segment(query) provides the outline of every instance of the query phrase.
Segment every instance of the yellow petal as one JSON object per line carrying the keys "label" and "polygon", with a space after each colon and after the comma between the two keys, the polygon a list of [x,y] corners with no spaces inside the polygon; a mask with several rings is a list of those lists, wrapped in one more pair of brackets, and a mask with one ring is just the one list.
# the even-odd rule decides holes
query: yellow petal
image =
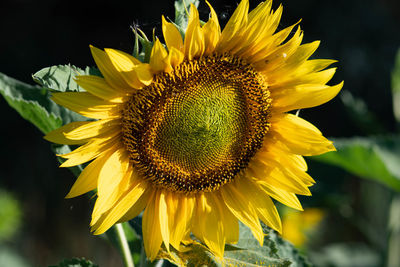
{"label": "yellow petal", "polygon": [[108,157],[108,153],[99,157],[93,161],[87,166],[86,166],[77,179],[73,185],[70,191],[65,198],[72,198],[81,195],[90,191],[96,189],[97,186],[98,176],[101,169]]}
{"label": "yellow petal", "polygon": [[176,26],[172,23],[166,21],[163,15],[162,17],[162,29],[164,37],[164,39],[169,51],[173,48],[177,49],[178,51],[182,51],[183,49],[183,42],[182,37],[179,31]]}
{"label": "yellow petal", "polygon": [[320,85],[306,85],[296,86],[293,88],[284,89],[277,92],[271,91],[271,95],[274,100],[272,104],[274,112],[281,113],[293,110],[306,108],[318,106],[327,102],[336,96],[339,92],[343,86],[343,81],[339,84],[334,86]]}
{"label": "yellow petal", "polygon": [[[174,214],[174,218],[170,218],[171,223],[170,230],[170,242],[176,249],[180,249],[180,243],[188,233],[190,228],[191,221],[195,203],[194,198],[191,196],[182,194],[177,196],[170,194],[172,200],[168,206],[168,210],[169,214]],[[173,203],[177,203],[174,205]]]}
{"label": "yellow petal", "polygon": [[229,244],[237,243],[239,238],[239,227],[238,220],[235,216],[223,202],[221,201],[222,197],[220,194],[217,194],[213,195],[215,202],[220,206],[220,210],[221,214],[220,219],[222,220],[225,238],[226,239],[226,243],[231,243]]}
{"label": "yellow petal", "polygon": [[[272,42],[271,36],[275,30],[279,22],[282,7],[280,6],[273,16],[270,12],[272,4],[272,1],[267,1],[258,5],[258,7],[254,9],[249,13],[248,18],[248,22],[245,29],[244,29],[239,33],[240,35],[241,42],[237,43],[235,47],[230,47],[228,48],[232,53],[242,57],[247,58],[261,49],[260,47],[269,47]],[[267,48],[263,49],[267,51]]]}
{"label": "yellow petal", "polygon": [[183,62],[184,58],[184,54],[180,51],[173,47],[169,50],[169,52],[168,56],[165,61],[167,65],[171,65],[172,67],[173,68],[177,66],[181,63]]}
{"label": "yellow petal", "polygon": [[[304,159],[301,155],[297,155],[290,152],[285,144],[281,142],[277,141],[277,138],[275,134],[274,135],[275,142],[264,145],[263,146],[259,151],[260,155],[260,157],[266,157],[267,159],[271,159],[279,163],[282,159],[289,164],[303,171],[307,171],[307,164]],[[263,154],[265,153],[269,153],[271,155]],[[265,161],[265,158],[262,159]]]}
{"label": "yellow petal", "polygon": [[212,194],[206,194],[202,193],[197,196],[196,217],[195,224],[192,230],[197,237],[202,240],[215,255],[220,258],[223,258],[224,253],[225,239],[223,224],[221,217],[222,210],[215,200]]}
{"label": "yellow petal", "polygon": [[110,195],[114,188],[118,186],[127,171],[130,164],[129,160],[129,156],[124,148],[120,148],[112,153],[104,164],[99,174],[98,183],[98,189],[97,194],[99,198]]}
{"label": "yellow petal", "polygon": [[181,217],[183,216],[178,216],[179,210],[178,206],[180,205],[180,202],[182,198],[183,194],[178,194],[170,193],[166,195],[165,199],[166,203],[168,216],[169,237],[169,242],[172,246],[178,250],[179,250],[183,235],[180,239],[176,238],[177,232],[183,232],[185,231],[180,228],[182,227],[177,227],[178,222],[182,219],[185,219]]}
{"label": "yellow petal", "polygon": [[185,36],[184,45],[184,50],[185,56],[188,60],[192,60],[193,58],[202,56],[204,52],[205,48],[204,39],[204,35],[202,29],[200,25],[199,15],[196,7],[192,4],[191,4],[188,24]]}
{"label": "yellow petal", "polygon": [[215,49],[219,40],[221,33],[220,25],[219,24],[218,17],[211,5],[210,5],[208,1],[206,1],[207,5],[209,6],[211,15],[208,21],[204,24],[202,28],[204,36],[204,41],[205,48],[204,55],[208,55],[212,53]]}
{"label": "yellow petal", "polygon": [[290,40],[283,44],[275,48],[270,46],[267,51],[265,47],[257,53],[255,53],[248,58],[251,63],[252,61],[254,68],[266,74],[271,75],[272,70],[279,70],[282,66],[286,64],[287,60],[297,51],[302,41],[303,37],[302,31],[299,26],[296,31]]}
{"label": "yellow petal", "polygon": [[[133,205],[125,214],[118,222],[123,222],[128,221],[138,216],[145,208],[149,202],[149,200],[151,196],[152,190],[145,190],[145,191],[140,197]],[[144,183],[142,180],[142,184]]]}
{"label": "yellow petal", "polygon": [[120,120],[112,119],[102,119],[104,120],[92,121],[88,121],[69,131],[64,132],[65,137],[70,140],[85,140],[101,136],[107,135],[111,132],[121,131]]}
{"label": "yellow petal", "polygon": [[164,244],[168,252],[169,252],[169,235],[170,237],[169,228],[168,213],[166,199],[166,194],[169,194],[163,190],[161,190],[155,200],[159,202],[159,208],[158,212],[161,234]]}
{"label": "yellow petal", "polygon": [[123,97],[125,94],[120,92],[116,90],[107,83],[104,78],[96,76],[88,75],[82,75],[80,76],[76,76],[75,79],[76,83],[87,91],[95,96],[114,103],[123,103]]}
{"label": "yellow petal", "polygon": [[[286,180],[290,180],[292,184],[304,189],[304,193],[308,193],[309,190],[307,188],[315,183],[311,176],[310,176],[304,171],[307,171],[307,165],[303,157],[292,153],[287,149],[286,145],[278,142],[273,145],[269,146],[267,154],[262,152],[257,154],[257,158],[267,165],[272,168],[277,168],[279,172],[270,173],[269,175],[274,176],[274,174],[280,173],[286,176]],[[295,192],[300,194],[300,192],[292,191]]]}
{"label": "yellow petal", "polygon": [[120,219],[123,215],[127,213],[130,209],[136,202],[144,192],[147,189],[143,183],[137,183],[134,187],[129,190],[126,194],[121,197],[115,206],[111,209],[107,213],[102,219],[99,224],[94,225],[94,220],[92,220],[91,225],[92,225],[96,235],[104,233],[106,231]]}
{"label": "yellow petal", "polygon": [[292,114],[284,114],[280,120],[272,124],[271,130],[277,133],[275,136],[284,144],[288,147],[289,151],[293,153],[308,156],[317,155],[325,153],[330,151],[334,151],[335,149],[331,141],[322,136],[322,134],[315,126],[301,118],[296,116]]}
{"label": "yellow petal", "polygon": [[[290,26],[274,34],[272,34],[268,31],[257,37],[254,43],[249,44],[252,49],[248,48],[244,51],[239,50],[238,55],[244,57],[248,58],[249,62],[254,63],[265,58],[270,55],[274,53],[278,49],[283,50],[282,44],[291,33],[298,23]],[[291,38],[292,45],[302,39],[298,37],[302,37],[299,27],[296,34],[294,35],[295,39]],[[290,51],[290,46],[288,50]]]}
{"label": "yellow petal", "polygon": [[[280,169],[275,166],[268,165],[275,162],[272,161],[265,163],[260,160],[260,156],[252,159],[248,166],[247,173],[246,171],[247,177],[253,177],[259,180],[267,181],[270,184],[276,187],[286,190],[286,191],[304,195],[311,195],[307,185],[297,177],[294,177],[283,172],[284,170]],[[282,167],[279,163],[277,166]]]}
{"label": "yellow petal", "polygon": [[[264,19],[268,19],[271,15],[270,13],[272,5],[272,1],[266,1],[258,4],[258,6],[249,12],[248,17],[248,27],[246,28],[254,27],[254,25],[261,24],[267,24],[262,20]],[[261,19],[263,23],[259,23]]]}
{"label": "yellow petal", "polygon": [[321,71],[322,70],[326,68],[332,64],[337,62],[337,60],[325,59],[315,59],[311,60],[308,60],[302,65],[302,69],[304,69],[303,75],[304,74]]}
{"label": "yellow petal", "polygon": [[143,63],[136,66],[135,67],[135,72],[140,82],[147,86],[151,84],[153,80],[153,76],[150,65],[146,63]]}
{"label": "yellow petal", "polygon": [[84,125],[88,123],[89,122],[83,121],[80,121],[76,122],[72,122],[61,127],[48,133],[48,134],[44,136],[44,139],[54,143],[72,145],[83,144],[89,141],[84,139],[78,140],[70,139],[65,136],[65,133],[69,132]]}
{"label": "yellow petal", "polygon": [[280,233],[282,232],[282,226],[280,218],[277,210],[274,204],[267,193],[266,193],[256,184],[250,179],[242,178],[236,179],[241,192],[247,197],[252,204],[261,220],[267,225]]}
{"label": "yellow petal", "polygon": [[95,47],[90,45],[90,50],[91,48],[92,55],[97,65],[103,76],[109,85],[111,85],[114,89],[119,91],[123,93],[125,92],[129,92],[131,88],[130,88],[129,84],[125,81],[120,73],[115,67],[107,54],[103,51]]}
{"label": "yellow petal", "polygon": [[[283,89],[288,87],[292,87],[304,84],[314,84],[323,85],[330,81],[336,72],[336,68],[331,68],[326,70],[314,73],[306,74],[299,74],[299,72],[296,72],[278,81],[269,80],[268,84],[270,89],[274,91],[277,90]],[[303,67],[299,67],[300,69]]]}
{"label": "yellow petal", "polygon": [[[125,81],[133,88],[137,88],[137,89],[141,88],[145,85],[149,84],[149,80],[145,80],[146,84],[142,83],[142,82],[139,78],[137,71],[140,65],[147,65],[142,63],[138,60],[132,56],[124,52],[118,50],[112,49],[105,49],[105,53],[106,52],[115,68],[120,74]],[[147,76],[152,77],[150,70],[148,70]],[[141,68],[142,73],[145,69]]]}
{"label": "yellow petal", "polygon": [[264,236],[263,231],[261,227],[257,213],[252,204],[249,200],[247,196],[243,195],[239,190],[236,183],[235,182],[228,184],[221,188],[221,194],[226,205],[233,214],[241,221],[250,228],[254,236],[259,242],[262,247],[263,244]]}
{"label": "yellow petal", "polygon": [[286,169],[282,168],[276,168],[271,171],[271,172],[268,177],[268,182],[272,185],[285,190],[289,192],[291,192],[302,195],[311,196],[311,193],[309,189],[310,183],[306,183],[299,177],[287,171]]}
{"label": "yellow petal", "polygon": [[[301,45],[297,47],[297,42],[294,42],[289,48],[282,51],[278,51],[274,52],[278,55],[282,53],[284,55],[283,59],[279,58],[273,62],[268,62],[268,59],[265,59],[266,63],[260,62],[260,63],[266,65],[262,67],[256,63],[255,64],[257,69],[264,73],[268,73],[269,79],[275,80],[280,74],[278,73],[295,73],[298,68],[299,70],[306,61],[315,51],[318,47],[321,41],[314,41],[314,42]],[[301,41],[302,37],[300,34],[299,40]],[[286,44],[281,47],[287,46]]]}
{"label": "yellow petal", "polygon": [[109,150],[118,149],[121,145],[119,142],[120,136],[119,138],[118,133],[114,133],[116,134],[110,136],[110,138],[104,139],[93,139],[86,144],[81,146],[69,153],[58,156],[68,159],[64,163],[59,166],[61,167],[69,167],[78,165],[89,161],[95,158]]}
{"label": "yellow petal", "polygon": [[149,200],[148,206],[146,208],[143,215],[142,228],[143,234],[143,238],[145,250],[147,256],[152,262],[156,257],[157,255],[162,243],[162,239],[160,226],[159,215],[159,203],[157,195],[160,193],[154,192],[152,197]]}
{"label": "yellow petal", "polygon": [[221,34],[219,42],[217,46],[217,52],[223,52],[227,51],[226,49],[227,45],[231,46],[235,46],[237,44],[241,42],[241,41],[237,36],[245,27],[247,24],[249,4],[248,0],[242,0],[224,28]]}
{"label": "yellow petal", "polygon": [[[133,169],[132,167],[127,167],[124,173],[120,177],[112,176],[116,177],[115,184],[111,184],[110,188],[107,193],[103,190],[103,194],[97,194],[97,199],[94,206],[92,214],[93,225],[108,211],[114,207],[119,199],[124,195],[132,188],[134,183],[139,183],[138,178],[131,182]],[[103,181],[108,178],[99,178],[102,173],[104,176],[104,169],[99,174],[98,185],[100,180],[103,184],[108,181]]]}
{"label": "yellow petal", "polygon": [[256,183],[260,185],[262,190],[263,190],[273,198],[287,206],[298,210],[302,211],[303,209],[300,202],[297,197],[294,193],[291,193],[279,188],[273,186],[269,184],[265,181],[258,180]]}
{"label": "yellow petal", "polygon": [[58,104],[67,108],[84,116],[95,119],[101,119],[117,117],[119,114],[117,107],[117,105],[106,101],[92,95],[92,94],[85,92],[65,92],[61,93],[53,93],[51,99]]}
{"label": "yellow petal", "polygon": [[172,70],[172,67],[166,63],[166,59],[168,55],[167,51],[165,49],[161,43],[157,38],[153,46],[150,59],[150,65],[152,70],[156,72],[166,71],[168,72]]}

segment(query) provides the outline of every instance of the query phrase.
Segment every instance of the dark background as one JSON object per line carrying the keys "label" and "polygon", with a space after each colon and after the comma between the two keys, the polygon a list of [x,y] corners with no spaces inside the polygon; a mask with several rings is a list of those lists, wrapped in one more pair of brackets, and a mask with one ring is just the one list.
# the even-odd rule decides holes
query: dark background
{"label": "dark background", "polygon": [[[21,227],[17,235],[6,244],[16,250],[29,265],[40,266],[56,264],[61,258],[86,257],[103,266],[118,266],[122,264],[116,251],[105,241],[89,234],[90,206],[86,197],[69,200],[63,199],[75,179],[68,170],[57,168],[58,163],[39,130],[19,116],[4,100],[0,99],[1,149],[0,187],[11,193],[19,200],[23,214]],[[0,4],[0,72],[33,85],[31,75],[42,68],[54,65],[72,64],[79,67],[94,65],[89,49],[89,44],[102,48],[110,47],[128,52],[132,51],[134,38],[130,27],[135,24],[150,36],[153,28],[157,28],[156,34],[160,36],[162,14],[174,19],[173,1],[144,0],[140,1],[64,1],[2,0]],[[305,42],[322,40],[321,45],[315,54],[314,58],[332,58],[340,61],[336,64],[338,71],[331,84],[345,80],[344,89],[363,99],[380,124],[379,129],[369,129],[370,133],[382,133],[394,131],[390,85],[390,73],[393,66],[395,53],[400,44],[400,2],[396,0],[302,0],[281,1],[285,8],[279,29],[289,26],[302,18],[301,26],[305,33]],[[326,136],[343,137],[368,134],[365,130],[349,117],[342,100],[338,97],[326,105],[301,112],[302,116],[316,124]],[[343,195],[351,195],[359,190],[359,181],[353,176],[347,180],[339,179],[337,183],[325,181],[323,177],[316,181],[321,184],[319,188],[323,188],[325,182],[338,188],[331,189]],[[225,24],[237,5],[237,1],[222,1],[210,0],[219,15],[221,25]],[[203,1],[200,5],[200,16],[205,20],[209,11]],[[253,8],[260,1],[250,1]],[[275,9],[280,1],[274,1]]]}

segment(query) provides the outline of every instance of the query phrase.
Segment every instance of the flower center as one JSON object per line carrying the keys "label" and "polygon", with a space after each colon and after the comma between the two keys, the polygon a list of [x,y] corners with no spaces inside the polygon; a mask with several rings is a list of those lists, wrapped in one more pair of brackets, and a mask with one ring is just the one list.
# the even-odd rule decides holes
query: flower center
{"label": "flower center", "polygon": [[170,73],[163,73],[156,75],[153,83],[134,94],[128,102],[123,112],[123,140],[133,163],[143,175],[155,185],[175,191],[187,192],[212,191],[232,180],[239,171],[247,166],[250,159],[262,145],[263,138],[269,127],[268,120],[270,100],[266,84],[260,75],[249,65],[234,57],[227,55],[213,55],[196,60],[183,62]]}

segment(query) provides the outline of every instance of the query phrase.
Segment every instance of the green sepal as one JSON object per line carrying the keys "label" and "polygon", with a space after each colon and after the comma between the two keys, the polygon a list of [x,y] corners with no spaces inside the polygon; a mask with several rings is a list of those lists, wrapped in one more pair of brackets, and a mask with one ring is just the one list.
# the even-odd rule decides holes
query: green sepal
{"label": "green sepal", "polygon": [[400,136],[377,136],[367,138],[359,137],[351,138],[333,139],[335,147],[337,148],[337,152],[331,152],[318,156],[310,157],[312,159],[341,167],[349,172],[364,178],[373,180],[385,185],[394,190],[400,192]]}
{"label": "green sepal", "polygon": [[[135,35],[135,39],[133,51],[132,55],[139,60],[144,63],[149,63],[152,49],[155,40],[154,31],[153,32],[153,37],[151,42],[146,34],[137,27],[133,25],[132,30]],[[197,8],[199,4],[199,0],[179,0],[175,2],[175,21],[173,22],[181,34],[181,35],[184,40],[186,30],[188,23],[188,17],[191,4],[194,4]],[[205,23],[202,21],[199,22],[203,25]]]}
{"label": "green sepal", "polygon": [[190,5],[192,4],[197,8],[199,5],[200,0],[177,0],[179,1],[175,1],[174,5],[175,9],[175,20],[174,24],[176,25],[182,36],[183,38],[185,35],[186,29],[188,24]]}
{"label": "green sepal", "polygon": [[153,46],[153,42],[149,40],[145,33],[138,28],[136,27],[132,27],[132,29],[135,35],[135,40],[133,52],[133,56],[139,60],[144,63],[149,63],[151,54],[151,51]]}

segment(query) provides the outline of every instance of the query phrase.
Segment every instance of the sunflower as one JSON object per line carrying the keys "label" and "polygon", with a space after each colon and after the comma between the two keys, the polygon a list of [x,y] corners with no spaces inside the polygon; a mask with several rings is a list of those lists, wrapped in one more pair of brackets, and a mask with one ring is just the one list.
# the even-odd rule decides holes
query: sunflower
{"label": "sunflower", "polygon": [[318,41],[301,45],[303,34],[297,24],[276,32],[282,13],[282,5],[275,11],[271,10],[272,1],[264,1],[249,13],[249,0],[242,0],[222,32],[215,12],[209,2],[210,14],[207,22],[201,24],[196,6],[191,5],[184,38],[176,26],[162,17],[162,28],[165,46],[157,39],[153,43],[149,62],[145,63],[126,53],[112,49],[101,50],[91,46],[92,55],[103,77],[87,75],[77,76],[76,83],[87,91],[54,93],[52,99],[62,106],[94,120],[70,123],[46,135],[46,139],[55,143],[81,146],[69,153],[60,156],[67,160],[60,167],[69,167],[89,162],[66,197],[71,198],[97,189],[97,197],[92,215],[91,227],[95,234],[103,233],[116,223],[131,220],[144,210],[142,224],[145,252],[151,260],[155,259],[162,245],[169,251],[171,247],[181,250],[183,242],[190,239],[192,234],[206,245],[216,256],[223,257],[225,243],[235,243],[239,236],[238,220],[249,227],[261,246],[264,236],[260,221],[281,233],[281,221],[272,198],[294,209],[303,210],[296,194],[311,195],[309,188],[315,181],[306,173],[307,165],[302,156],[311,156],[335,150],[332,142],[323,137],[320,131],[310,123],[288,112],[320,105],[332,99],[342,89],[342,83],[334,86],[325,85],[335,73],[335,68],[326,69],[334,60],[308,60],[319,45]]}

